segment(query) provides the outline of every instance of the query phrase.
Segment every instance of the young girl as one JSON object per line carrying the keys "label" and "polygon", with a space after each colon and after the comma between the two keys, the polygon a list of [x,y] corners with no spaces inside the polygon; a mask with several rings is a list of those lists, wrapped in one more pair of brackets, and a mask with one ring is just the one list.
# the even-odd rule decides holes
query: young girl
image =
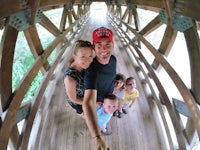
{"label": "young girl", "polygon": [[73,55],[72,54],[72,58],[69,63],[70,63],[70,66],[69,66],[64,74],[64,83],[66,94],[66,99],[69,104],[75,109],[77,113],[81,115],[83,118],[82,99],[84,95],[83,79],[84,77],[84,70],[89,67],[93,59],[93,45],[88,41],[86,41],[78,40],[76,43]]}
{"label": "young girl", "polygon": [[136,82],[134,78],[132,77],[128,77],[130,78],[127,78],[125,83],[126,89],[124,93],[124,97],[122,101],[122,109],[123,113],[127,114],[129,109],[130,108],[131,108],[133,104],[136,100],[139,95],[139,91],[136,88]]}
{"label": "young girl", "polygon": [[124,96],[124,90],[125,76],[123,74],[119,73],[117,74],[116,74],[114,86],[114,89],[113,94],[115,94],[119,100],[118,108],[114,113],[113,115],[116,116],[118,116],[118,118],[121,118],[122,111],[121,106],[121,102]]}

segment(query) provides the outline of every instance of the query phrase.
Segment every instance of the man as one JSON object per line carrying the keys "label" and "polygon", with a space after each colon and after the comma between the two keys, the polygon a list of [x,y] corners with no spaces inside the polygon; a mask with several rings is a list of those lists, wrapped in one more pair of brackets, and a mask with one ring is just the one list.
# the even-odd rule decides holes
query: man
{"label": "man", "polygon": [[84,78],[84,86],[85,90],[83,102],[83,106],[84,116],[88,127],[90,132],[96,143],[96,149],[99,150],[103,150],[107,149],[105,143],[101,137],[100,131],[98,127],[96,110],[96,106],[102,104],[105,95],[109,94],[107,93],[112,93],[114,88],[114,81],[116,73],[116,60],[115,56],[111,55],[114,47],[113,38],[113,33],[110,29],[103,27],[101,27],[94,30],[92,35],[93,37],[93,42],[96,55],[96,56],[93,61],[89,68],[86,70]]}

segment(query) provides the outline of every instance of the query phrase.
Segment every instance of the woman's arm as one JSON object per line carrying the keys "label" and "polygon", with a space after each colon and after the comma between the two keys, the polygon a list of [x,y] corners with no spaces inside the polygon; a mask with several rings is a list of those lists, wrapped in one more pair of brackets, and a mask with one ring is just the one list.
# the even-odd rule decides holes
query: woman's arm
{"label": "woman's arm", "polygon": [[83,100],[78,98],[77,99],[76,92],[76,82],[72,77],[68,76],[67,77],[66,76],[64,80],[65,88],[65,89],[68,95],[69,99],[73,102],[77,104],[82,105]]}

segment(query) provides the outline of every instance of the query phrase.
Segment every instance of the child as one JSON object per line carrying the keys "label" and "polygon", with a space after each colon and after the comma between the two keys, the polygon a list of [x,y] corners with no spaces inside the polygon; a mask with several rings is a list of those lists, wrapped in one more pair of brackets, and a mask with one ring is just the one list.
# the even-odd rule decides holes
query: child
{"label": "child", "polygon": [[121,118],[122,114],[122,110],[120,109],[121,105],[120,105],[122,100],[124,96],[124,90],[125,76],[123,74],[119,73],[117,74],[116,75],[114,85],[114,89],[113,94],[115,94],[119,100],[119,105],[118,103],[119,108],[115,111],[113,115],[116,116],[118,116],[118,118]]}
{"label": "child", "polygon": [[78,40],[76,43],[73,55],[72,54],[72,58],[70,61],[70,66],[69,66],[64,74],[64,85],[66,93],[66,99],[69,104],[75,109],[78,114],[82,114],[81,115],[83,118],[82,99],[84,95],[84,89],[83,80],[84,70],[89,67],[93,59],[93,45],[88,41],[86,41]]}
{"label": "child", "polygon": [[117,108],[118,106],[118,102],[117,98],[114,94],[110,93],[105,96],[104,101],[102,105],[97,107],[97,117],[99,126],[101,130],[101,133],[105,135],[110,135],[113,133],[106,128],[107,124],[111,118],[113,114]]}
{"label": "child", "polygon": [[139,91],[136,88],[136,82],[134,78],[133,77],[129,77],[128,79],[127,77],[125,84],[126,88],[124,93],[124,97],[122,101],[122,109],[123,113],[127,114],[129,109],[131,108],[133,104],[136,100],[139,95]]}

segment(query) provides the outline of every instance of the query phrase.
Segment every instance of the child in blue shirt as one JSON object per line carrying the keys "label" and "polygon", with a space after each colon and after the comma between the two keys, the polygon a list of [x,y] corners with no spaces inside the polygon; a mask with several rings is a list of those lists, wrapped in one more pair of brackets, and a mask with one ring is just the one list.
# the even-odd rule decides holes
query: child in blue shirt
{"label": "child in blue shirt", "polygon": [[99,126],[102,134],[106,135],[110,135],[113,133],[107,129],[107,124],[111,118],[113,114],[116,110],[118,106],[118,100],[116,96],[114,94],[110,93],[105,96],[103,104],[97,107],[97,117]]}

